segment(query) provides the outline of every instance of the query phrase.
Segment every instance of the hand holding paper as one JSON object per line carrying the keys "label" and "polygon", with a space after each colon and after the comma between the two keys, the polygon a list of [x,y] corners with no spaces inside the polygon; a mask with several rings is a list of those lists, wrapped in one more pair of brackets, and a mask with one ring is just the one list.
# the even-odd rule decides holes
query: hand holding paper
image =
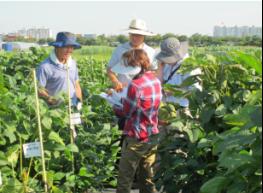
{"label": "hand holding paper", "polygon": [[121,91],[123,92],[116,92],[115,90],[111,89],[111,93],[110,95],[106,93],[104,93],[104,92],[99,95],[101,97],[108,101],[112,106],[113,106],[117,105],[115,106],[123,107],[122,102],[121,104],[121,99],[127,97],[128,88],[126,87]]}

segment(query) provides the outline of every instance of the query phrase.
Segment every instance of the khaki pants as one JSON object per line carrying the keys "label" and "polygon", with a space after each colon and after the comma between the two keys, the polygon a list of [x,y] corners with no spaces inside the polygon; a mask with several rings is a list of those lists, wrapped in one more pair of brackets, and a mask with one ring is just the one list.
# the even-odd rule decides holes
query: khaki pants
{"label": "khaki pants", "polygon": [[120,161],[118,181],[117,193],[130,193],[134,177],[137,169],[139,170],[139,181],[140,193],[155,193],[156,191],[155,186],[152,180],[154,176],[153,166],[156,160],[156,156],[157,146],[153,144],[140,142],[134,138],[126,137],[123,144],[122,151],[122,156]]}

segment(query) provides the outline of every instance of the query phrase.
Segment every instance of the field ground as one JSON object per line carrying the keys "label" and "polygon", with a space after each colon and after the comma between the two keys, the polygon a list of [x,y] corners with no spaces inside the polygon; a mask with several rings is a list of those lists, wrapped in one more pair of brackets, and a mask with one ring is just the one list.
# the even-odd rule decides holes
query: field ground
{"label": "field ground", "polygon": [[[116,190],[114,189],[107,189],[109,190],[104,190],[103,193],[116,193]],[[139,190],[132,190],[131,193],[139,193]]]}

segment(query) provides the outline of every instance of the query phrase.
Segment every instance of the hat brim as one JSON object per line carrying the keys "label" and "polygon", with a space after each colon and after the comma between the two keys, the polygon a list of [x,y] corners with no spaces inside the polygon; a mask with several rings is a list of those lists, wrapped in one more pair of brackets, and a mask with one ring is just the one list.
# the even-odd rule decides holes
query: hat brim
{"label": "hat brim", "polygon": [[141,71],[141,67],[138,67],[126,66],[120,63],[116,64],[113,68],[112,66],[111,71],[117,74],[133,75],[136,75],[140,73]]}
{"label": "hat brim", "polygon": [[80,49],[81,47],[81,45],[79,43],[75,42],[65,42],[67,43],[63,42],[51,42],[47,45],[61,48],[64,47],[69,46],[73,46],[75,50],[76,49]]}
{"label": "hat brim", "polygon": [[183,56],[177,57],[180,55],[174,56],[176,55],[171,56],[168,56],[162,53],[159,53],[156,57],[156,59],[166,64],[172,64],[177,62],[182,59],[183,59]]}
{"label": "hat brim", "polygon": [[124,31],[128,32],[126,33],[133,34],[137,34],[147,36],[154,36],[157,34],[150,32],[141,30],[133,29],[128,29]]}
{"label": "hat brim", "polygon": [[189,47],[188,42],[181,42],[181,44],[180,48],[177,53],[172,55],[168,55],[167,53],[160,51],[160,53],[156,55],[156,59],[164,63],[169,64],[175,63],[184,58],[188,52]]}

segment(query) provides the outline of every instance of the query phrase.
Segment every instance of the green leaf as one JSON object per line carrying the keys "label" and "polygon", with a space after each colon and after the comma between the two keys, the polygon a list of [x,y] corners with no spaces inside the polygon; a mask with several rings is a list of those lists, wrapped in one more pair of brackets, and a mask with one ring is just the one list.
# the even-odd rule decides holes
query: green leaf
{"label": "green leaf", "polygon": [[49,113],[50,116],[56,118],[60,118],[61,116],[61,115],[58,110],[50,110]]}
{"label": "green leaf", "polygon": [[220,98],[220,92],[216,90],[212,90],[209,94],[210,94],[209,101],[211,104],[215,104],[219,102]]}
{"label": "green leaf", "polygon": [[256,108],[254,112],[252,112],[250,116],[251,120],[255,126],[260,127],[262,127],[262,107],[257,107],[259,108]]}
{"label": "green leaf", "polygon": [[42,120],[42,125],[43,125],[45,129],[50,130],[52,126],[52,119],[47,117],[44,117]]}
{"label": "green leaf", "polygon": [[23,184],[16,179],[9,179],[3,186],[1,190],[0,188],[1,192],[6,193],[18,193],[23,192]]}
{"label": "green leaf", "polygon": [[6,124],[5,126],[7,127],[4,132],[4,134],[3,132],[4,136],[8,137],[10,142],[10,143],[14,143],[16,140],[15,132],[16,130],[16,126],[13,122],[12,124]]}
{"label": "green leaf", "polygon": [[166,83],[163,87],[164,90],[169,93],[172,93],[173,96],[178,97],[183,97],[186,93],[186,91],[180,89],[175,87],[174,85],[167,84]]}
{"label": "green leaf", "polygon": [[228,178],[224,177],[218,176],[220,177],[215,177],[204,184],[201,188],[201,193],[221,193],[224,188],[226,187],[227,183],[227,179]]}
{"label": "green leaf", "polygon": [[55,173],[54,177],[54,181],[58,181],[63,180],[61,179],[65,177],[65,173],[60,172],[56,172],[58,173]]}
{"label": "green leaf", "polygon": [[52,192],[55,193],[63,193],[63,191],[58,188],[59,187],[53,186],[52,187]]}
{"label": "green leaf", "polygon": [[68,146],[67,144],[67,149],[71,152],[79,153],[77,152],[79,152],[79,148],[74,144],[69,144]]}
{"label": "green leaf", "polygon": [[55,171],[48,171],[47,174],[47,182],[49,187],[52,187],[53,186],[54,172]]}
{"label": "green leaf", "polygon": [[253,134],[243,134],[239,133],[237,134],[233,134],[226,137],[224,137],[221,135],[223,138],[224,139],[219,139],[216,141],[214,141],[214,143],[213,154],[216,155],[221,152],[225,151],[226,150],[230,150],[238,148],[241,148],[249,144],[252,144],[256,139],[255,135]]}
{"label": "green leaf", "polygon": [[15,145],[9,148],[8,149],[7,154],[6,152],[8,162],[12,164],[14,167],[18,161],[19,151],[20,147],[19,145]]}
{"label": "green leaf", "polygon": [[230,185],[227,189],[227,193],[239,193],[244,192],[244,191],[246,187],[246,185],[243,181],[239,180],[234,180],[233,184]]}
{"label": "green leaf", "polygon": [[216,57],[210,54],[206,54],[206,58],[208,61],[209,62],[213,63],[211,64],[216,64],[217,63],[216,58]]}
{"label": "green leaf", "polygon": [[262,75],[262,61],[257,60],[254,56],[247,54],[246,54],[242,52],[237,52],[239,60],[247,67],[249,67],[255,69],[258,74]]}
{"label": "green leaf", "polygon": [[187,78],[181,83],[180,87],[182,88],[186,88],[191,86],[200,81],[199,80],[197,77],[199,76],[191,76]]}
{"label": "green leaf", "polygon": [[222,104],[218,106],[215,112],[215,115],[219,116],[217,117],[222,117],[226,114],[227,110],[227,109],[224,104]]}
{"label": "green leaf", "polygon": [[253,91],[248,98],[247,105],[256,105],[258,103],[262,103],[262,89],[258,89],[260,90]]}
{"label": "green leaf", "polygon": [[211,140],[205,139],[207,138],[202,138],[198,143],[198,148],[204,148],[211,147]]}
{"label": "green leaf", "polygon": [[5,154],[4,153],[0,151],[0,166],[4,166],[9,165],[9,163],[7,159],[6,158]]}
{"label": "green leaf", "polygon": [[58,133],[57,133],[53,131],[51,131],[48,138],[49,139],[62,145],[65,146],[65,144],[63,140]]}
{"label": "green leaf", "polygon": [[247,105],[243,107],[238,114],[228,114],[224,116],[224,120],[226,124],[237,126],[243,126],[248,123],[251,119],[250,118],[250,114],[254,112],[257,108],[257,107],[249,105]]}
{"label": "green leaf", "polygon": [[183,123],[180,121],[175,121],[174,123],[173,121],[170,127],[173,128],[175,128],[179,130],[179,131],[183,131],[184,126],[185,127]]}
{"label": "green leaf", "polygon": [[80,177],[81,176],[85,176],[87,173],[87,168],[86,167],[82,167],[79,172]]}
{"label": "green leaf", "polygon": [[215,109],[207,107],[204,109],[203,110],[200,115],[200,117],[202,124],[205,124],[209,122],[214,114],[215,110]]}
{"label": "green leaf", "polygon": [[5,130],[3,134],[7,137],[9,138],[10,143],[14,143],[16,141],[16,137],[14,133],[14,131],[9,130]]}
{"label": "green leaf", "polygon": [[225,174],[228,174],[232,172],[238,168],[244,165],[247,165],[253,163],[254,161],[253,157],[247,154],[240,154],[233,152],[224,152],[220,155],[219,162],[219,167],[223,167],[228,169],[227,173]]}

